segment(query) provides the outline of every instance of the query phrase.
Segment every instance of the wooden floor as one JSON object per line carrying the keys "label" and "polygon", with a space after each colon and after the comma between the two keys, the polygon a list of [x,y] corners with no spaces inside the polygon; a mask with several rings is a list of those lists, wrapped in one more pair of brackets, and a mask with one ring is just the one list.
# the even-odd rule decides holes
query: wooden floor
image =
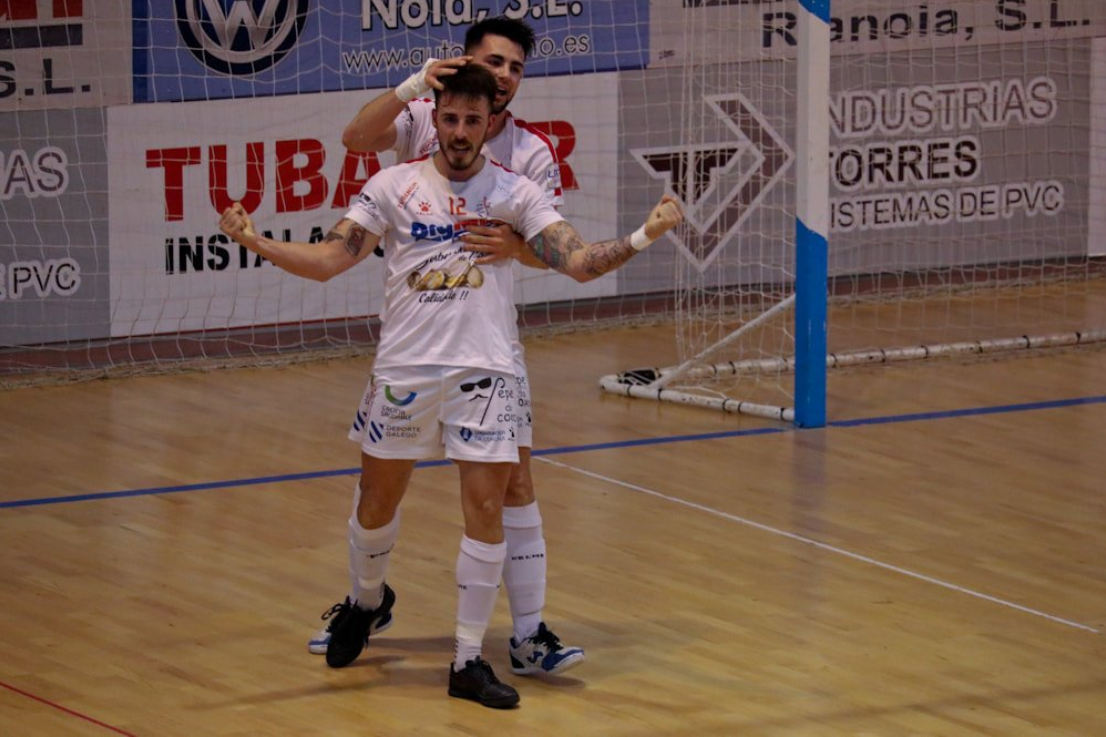
{"label": "wooden floor", "polygon": [[521,708],[501,713],[445,696],[455,601],[453,574],[461,519],[453,468],[419,469],[405,503],[401,538],[389,574],[398,595],[397,621],[351,668],[331,671],[305,648],[319,615],[346,591],[345,528],[358,451],[343,435],[370,368],[367,360],[106,381],[0,392],[0,735],[666,735],[1106,735],[1106,350],[1087,350],[979,364],[854,371],[830,380],[830,428],[796,432],[776,423],[600,394],[597,376],[657,360],[672,344],[670,327],[545,338],[528,344],[537,419],[535,473],[551,558],[546,618],[567,643],[586,646],[588,661],[561,678],[528,680],[509,675],[505,651],[511,625],[502,594],[485,652],[499,673],[521,691]]}

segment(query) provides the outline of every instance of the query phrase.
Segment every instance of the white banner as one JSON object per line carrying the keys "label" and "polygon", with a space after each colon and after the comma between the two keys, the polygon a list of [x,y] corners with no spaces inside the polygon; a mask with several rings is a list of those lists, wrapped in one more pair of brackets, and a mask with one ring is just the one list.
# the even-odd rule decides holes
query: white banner
{"label": "white banner", "polygon": [[1096,38],[1091,43],[1092,55],[1091,94],[1090,115],[1091,120],[1090,141],[1090,156],[1088,222],[1088,256],[1106,256],[1106,240],[1103,236],[1106,231],[1106,38]]}
{"label": "white banner", "polygon": [[[1101,0],[913,0],[908,2],[879,0],[833,0],[831,7],[831,53],[840,54],[895,52],[933,48],[1011,44],[1106,35],[1106,3]],[[798,18],[803,11],[798,0],[652,0],[650,7],[650,67],[675,66],[796,57]]]}
{"label": "white banner", "polygon": [[3,0],[0,4],[0,112],[103,106],[130,102],[132,88],[131,61],[131,1],[127,0]]}
{"label": "white banner", "polygon": [[[390,156],[348,154],[340,140],[345,124],[378,90],[245,100],[115,107],[108,110],[112,335],[126,336],[376,315],[383,305],[382,260],[373,258],[324,285],[289,275],[228,240],[217,228],[218,213],[232,201],[241,200],[260,230],[280,240],[317,241],[347,212],[349,202],[372,173],[392,162]],[[587,239],[615,238],[615,143],[617,139],[616,106],[572,105],[573,94],[588,100],[616,98],[616,75],[594,75],[574,81],[570,95],[568,78],[528,80],[512,109],[516,116],[548,131],[566,157],[564,178],[577,181],[581,189],[567,192],[565,213]],[[617,284],[613,275],[582,286],[560,274],[519,269],[517,296],[527,303],[614,294]]]}

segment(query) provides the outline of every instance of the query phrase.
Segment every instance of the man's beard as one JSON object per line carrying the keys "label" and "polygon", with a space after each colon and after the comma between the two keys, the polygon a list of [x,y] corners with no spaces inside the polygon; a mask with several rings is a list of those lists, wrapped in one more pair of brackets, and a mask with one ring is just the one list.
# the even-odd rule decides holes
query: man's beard
{"label": "man's beard", "polygon": [[451,169],[458,171],[462,171],[467,169],[472,166],[479,154],[480,149],[474,147],[463,154],[460,152],[447,150],[444,152],[447,164]]}
{"label": "man's beard", "polygon": [[493,100],[493,103],[491,109],[492,114],[496,115],[500,115],[507,109],[509,105],[512,100],[510,97],[506,97],[503,103],[499,104]]}

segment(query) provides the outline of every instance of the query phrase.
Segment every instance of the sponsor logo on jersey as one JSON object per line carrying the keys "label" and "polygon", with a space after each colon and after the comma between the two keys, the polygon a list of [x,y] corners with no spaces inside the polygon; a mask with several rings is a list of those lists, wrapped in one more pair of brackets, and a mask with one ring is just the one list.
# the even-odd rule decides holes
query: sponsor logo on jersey
{"label": "sponsor logo on jersey", "polygon": [[358,195],[357,200],[358,204],[364,209],[367,215],[377,222],[382,222],[382,218],[378,206],[371,196],[363,192]]}
{"label": "sponsor logo on jersey", "polygon": [[469,228],[473,226],[493,226],[499,224],[499,221],[479,219],[469,219],[445,224],[435,223],[424,223],[416,221],[412,223],[410,234],[414,241],[449,242],[458,238],[467,233]]}
{"label": "sponsor logo on jersey", "polygon": [[408,187],[397,202],[397,208],[400,210],[405,210],[408,202],[419,189],[419,184],[416,182],[412,182]]}
{"label": "sponsor logo on jersey", "polygon": [[411,236],[415,241],[448,242],[461,234],[455,230],[454,224],[439,224],[433,223],[427,224],[416,221],[411,224]]}

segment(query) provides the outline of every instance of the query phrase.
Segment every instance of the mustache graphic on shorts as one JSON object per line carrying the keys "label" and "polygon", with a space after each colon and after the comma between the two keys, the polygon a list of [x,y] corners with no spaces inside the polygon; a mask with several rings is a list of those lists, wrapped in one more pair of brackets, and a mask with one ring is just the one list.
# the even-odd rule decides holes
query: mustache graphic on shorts
{"label": "mustache graphic on shorts", "polygon": [[[459,387],[463,394],[473,393],[473,396],[468,400],[471,402],[479,399],[483,399],[487,400],[481,420],[480,425],[483,426],[492,398],[496,389],[506,386],[506,381],[501,377],[496,377],[494,380],[490,377],[485,377],[476,381],[463,383]],[[478,390],[487,390],[491,389],[488,395],[481,394]]]}

